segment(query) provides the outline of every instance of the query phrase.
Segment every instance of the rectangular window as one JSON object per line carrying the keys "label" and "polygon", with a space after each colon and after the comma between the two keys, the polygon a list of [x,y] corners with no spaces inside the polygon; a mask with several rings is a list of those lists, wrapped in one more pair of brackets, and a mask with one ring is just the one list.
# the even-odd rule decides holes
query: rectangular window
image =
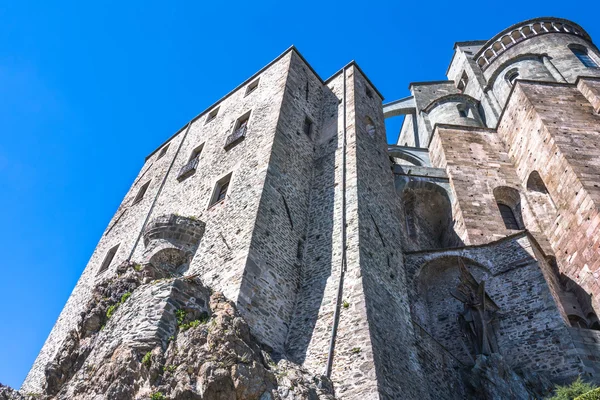
{"label": "rectangular window", "polygon": [[119,243],[117,245],[111,248],[107,253],[104,259],[98,272],[98,274],[99,274],[107,270],[112,262],[117,251],[119,247]]}
{"label": "rectangular window", "polygon": [[209,112],[209,114],[207,115],[205,123],[207,123],[211,121],[216,118],[217,114],[218,116],[219,107],[216,107],[216,108]]}
{"label": "rectangular window", "polygon": [[210,207],[225,200],[227,194],[231,179],[232,173],[230,173],[219,180],[216,184],[215,188],[209,207]]}
{"label": "rectangular window", "polygon": [[170,143],[166,145],[161,149],[161,150],[157,158],[157,160],[161,158],[167,153]]}
{"label": "rectangular window", "polygon": [[227,150],[235,145],[244,139],[247,133],[249,119],[250,117],[251,111],[249,111],[243,115],[238,119],[234,125],[233,131],[227,138],[224,147]]}
{"label": "rectangular window", "polygon": [[142,200],[149,186],[150,182],[151,181],[148,181],[140,188],[136,196],[133,201],[132,205],[135,204],[136,204]]}
{"label": "rectangular window", "polygon": [[253,92],[258,87],[259,83],[259,79],[256,79],[255,81],[249,84],[246,90],[245,96],[246,94],[246,96]]}
{"label": "rectangular window", "polygon": [[177,180],[181,181],[194,174],[197,168],[199,161],[200,157],[204,144],[200,144],[202,145],[196,147],[192,152],[188,161],[181,169],[178,175]]}
{"label": "rectangular window", "polygon": [[303,131],[307,136],[311,137],[312,131],[312,126],[313,124],[311,120],[307,117],[306,117],[304,121]]}

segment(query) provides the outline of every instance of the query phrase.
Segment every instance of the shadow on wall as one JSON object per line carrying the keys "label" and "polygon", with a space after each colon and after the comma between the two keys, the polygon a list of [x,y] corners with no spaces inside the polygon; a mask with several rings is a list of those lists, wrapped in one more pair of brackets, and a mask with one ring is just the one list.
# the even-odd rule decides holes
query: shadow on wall
{"label": "shadow on wall", "polygon": [[409,249],[414,251],[419,250],[457,247],[464,244],[454,230],[454,222],[452,216],[452,207],[447,191],[439,185],[425,181],[410,181],[405,185],[401,197],[407,244]]}
{"label": "shadow on wall", "polygon": [[338,107],[339,101],[336,95],[325,88],[323,94],[324,98],[323,122],[320,141],[322,145],[318,150],[313,166],[313,177],[310,198],[310,205],[307,238],[303,256],[300,281],[295,312],[290,325],[289,334],[285,346],[286,355],[293,361],[300,364],[304,363],[308,347],[313,340],[329,340],[329,328],[322,338],[313,338],[328,279],[332,273],[332,268],[339,268],[332,259],[334,223],[336,156],[336,150],[338,146]]}
{"label": "shadow on wall", "polygon": [[600,330],[600,322],[592,305],[592,297],[581,286],[564,274],[560,274],[560,282],[563,290],[560,297],[565,311],[567,315],[570,325],[574,327],[588,329]]}

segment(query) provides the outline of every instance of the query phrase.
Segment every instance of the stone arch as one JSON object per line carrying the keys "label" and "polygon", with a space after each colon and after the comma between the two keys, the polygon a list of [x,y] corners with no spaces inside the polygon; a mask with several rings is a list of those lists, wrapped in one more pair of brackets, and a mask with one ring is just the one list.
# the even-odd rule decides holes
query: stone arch
{"label": "stone arch", "polygon": [[472,356],[466,343],[458,321],[458,316],[463,309],[463,303],[452,296],[451,291],[455,290],[459,283],[460,269],[460,264],[464,265],[477,282],[486,281],[486,286],[493,278],[492,273],[484,266],[469,258],[456,255],[451,256],[445,255],[430,260],[423,264],[414,280],[416,296],[411,307],[414,320],[451,353],[466,364],[472,363]]}
{"label": "stone arch", "polygon": [[534,170],[530,174],[526,184],[527,192],[527,196],[533,212],[541,228],[547,231],[547,230],[551,228],[557,214],[556,207],[539,172]]}
{"label": "stone arch", "polygon": [[407,165],[421,166],[424,164],[423,160],[415,155],[397,148],[396,150],[387,153],[394,163],[403,165]]}
{"label": "stone arch", "polygon": [[[507,229],[519,229],[517,230],[525,229],[522,213],[521,196],[518,190],[507,186],[500,186],[493,189],[493,194],[502,218]],[[512,215],[514,219],[514,226],[510,220],[510,215],[504,212],[505,208],[501,206],[505,206]]]}
{"label": "stone arch", "polygon": [[453,228],[452,207],[447,191],[435,183],[424,181],[410,181],[404,187],[401,198],[404,212],[406,235],[412,249],[436,249],[456,246],[461,243]]}
{"label": "stone arch", "polygon": [[191,256],[180,249],[173,247],[167,247],[157,251],[153,255],[149,257],[148,263],[152,265],[154,268],[164,272],[168,275],[181,275],[188,269]]}

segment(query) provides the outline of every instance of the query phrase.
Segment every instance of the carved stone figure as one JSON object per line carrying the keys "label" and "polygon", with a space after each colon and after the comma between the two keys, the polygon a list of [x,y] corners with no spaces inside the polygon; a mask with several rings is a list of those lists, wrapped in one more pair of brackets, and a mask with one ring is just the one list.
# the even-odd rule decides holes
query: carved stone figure
{"label": "carved stone figure", "polygon": [[489,355],[498,351],[493,324],[498,307],[485,292],[485,281],[477,282],[464,265],[460,262],[459,267],[460,274],[459,281],[456,289],[450,292],[452,296],[463,303],[463,311],[458,314],[457,320],[463,334],[471,349],[471,355]]}

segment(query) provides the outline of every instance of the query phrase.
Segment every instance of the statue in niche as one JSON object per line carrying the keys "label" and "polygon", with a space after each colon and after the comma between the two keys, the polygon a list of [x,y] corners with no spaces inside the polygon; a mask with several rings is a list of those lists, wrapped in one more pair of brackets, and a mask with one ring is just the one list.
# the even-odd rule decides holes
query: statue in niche
{"label": "statue in niche", "polygon": [[490,355],[498,352],[498,348],[495,334],[493,324],[496,314],[499,308],[491,299],[485,291],[485,281],[477,282],[462,262],[459,265],[460,276],[458,286],[449,293],[463,304],[463,311],[458,314],[458,323],[466,341],[470,346],[471,350],[468,354],[477,356],[481,354],[486,355]]}

